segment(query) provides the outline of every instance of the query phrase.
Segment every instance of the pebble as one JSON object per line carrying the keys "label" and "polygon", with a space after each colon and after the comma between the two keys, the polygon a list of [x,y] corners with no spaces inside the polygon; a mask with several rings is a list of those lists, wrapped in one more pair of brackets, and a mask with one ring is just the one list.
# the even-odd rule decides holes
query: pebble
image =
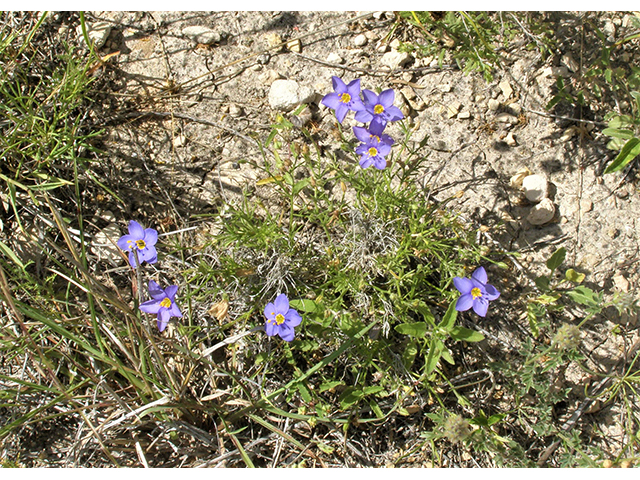
{"label": "pebble", "polygon": [[518,118],[513,115],[509,114],[505,112],[503,112],[496,115],[496,121],[501,123],[505,123],[514,124],[518,123]]}
{"label": "pebble", "polygon": [[573,126],[570,126],[565,130],[560,138],[560,141],[565,142],[571,139],[577,132],[577,127]]}
{"label": "pebble", "polygon": [[268,97],[269,103],[272,108],[276,110],[287,111],[292,109],[301,104],[310,102],[315,97],[315,93],[312,88],[300,85],[294,80],[283,80],[275,80],[271,85]]}
{"label": "pebble", "polygon": [[513,92],[512,88],[507,80],[504,80],[498,85],[504,96],[505,100],[508,100]]}
{"label": "pebble", "polygon": [[186,142],[186,138],[184,135],[180,134],[176,136],[175,135],[173,142],[173,146],[176,148],[183,146]]}
{"label": "pebble", "polygon": [[[486,99],[486,96],[483,94],[477,94],[474,99],[476,103],[479,103]],[[498,105],[499,107],[499,102]]]}
{"label": "pebble", "polygon": [[522,182],[522,186],[527,200],[536,203],[541,201],[548,196],[548,181],[546,177],[542,175],[537,174],[525,176]]}
{"label": "pebble", "polygon": [[577,61],[572,57],[570,53],[568,53],[563,56],[561,60],[564,65],[572,72],[577,72],[579,68],[579,65]]}
{"label": "pebble", "polygon": [[471,114],[469,110],[464,110],[459,113],[458,112],[457,118],[460,119],[467,119],[471,118]]}
{"label": "pebble", "polygon": [[603,32],[607,37],[607,41],[611,42],[615,41],[615,33],[616,31],[615,26],[612,20],[611,19],[607,19],[603,27]]}
{"label": "pebble", "polygon": [[266,65],[268,64],[270,60],[270,55],[267,53],[266,53],[259,55],[256,59],[257,63],[261,65]]}
{"label": "pebble", "polygon": [[[87,34],[89,38],[94,44],[94,48],[99,49],[104,45],[112,29],[111,24],[107,22],[97,22],[92,24],[86,23]],[[75,31],[78,35],[80,44],[86,46],[82,30],[82,26],[79,24]]]}
{"label": "pebble", "polygon": [[282,38],[276,33],[270,33],[264,35],[267,45],[270,48],[276,47],[282,43]]}
{"label": "pebble", "polygon": [[412,87],[408,87],[410,86],[406,86],[401,89],[401,92],[407,100],[413,100],[416,98],[416,94]]}
{"label": "pebble", "polygon": [[516,115],[518,115],[522,112],[522,108],[520,104],[516,103],[513,103],[509,105],[509,110]]}
{"label": "pebble", "polygon": [[300,39],[294,39],[296,40],[289,41],[286,45],[287,49],[292,52],[299,53],[300,53],[302,48]]}
{"label": "pebble", "polygon": [[510,186],[513,188],[521,188],[525,177],[532,175],[532,172],[526,167],[521,168],[515,175],[510,178]]}
{"label": "pebble", "polygon": [[447,117],[450,118],[457,116],[458,112],[459,112],[462,105],[461,102],[460,102],[456,100],[452,102],[448,105],[446,109]]}
{"label": "pebble", "polygon": [[437,89],[443,93],[447,93],[451,92],[452,88],[451,84],[447,84],[440,84],[436,86]]}
{"label": "pebble", "polygon": [[392,50],[392,51],[385,53],[380,60],[381,64],[389,67],[392,69],[396,69],[401,67],[411,60],[411,56],[408,52],[399,52]]}
{"label": "pebble", "polygon": [[198,44],[209,45],[215,43],[219,43],[221,39],[221,35],[217,32],[209,28],[202,26],[189,26],[182,29],[182,34],[187,37],[191,40]]}
{"label": "pebble", "polygon": [[517,143],[513,135],[513,132],[509,132],[505,138],[504,141],[508,146],[513,147],[517,146]]}
{"label": "pebble", "polygon": [[498,110],[500,106],[500,102],[498,100],[494,99],[489,99],[488,104],[488,108],[490,111],[494,111],[494,112]]}
{"label": "pebble", "polygon": [[361,47],[366,45],[368,40],[366,36],[364,34],[360,34],[356,36],[353,41],[354,45]]}
{"label": "pebble", "polygon": [[391,49],[396,50],[400,47],[401,43],[399,39],[395,38],[395,39],[391,41],[389,45],[390,45]]}
{"label": "pebble", "polygon": [[555,214],[555,207],[552,201],[548,198],[544,198],[541,202],[534,206],[527,217],[527,220],[531,225],[538,226],[545,224],[552,220]]}
{"label": "pebble", "polygon": [[331,52],[327,57],[326,60],[327,62],[337,64],[343,64],[345,61],[340,55],[335,52]]}
{"label": "pebble", "polygon": [[593,208],[593,204],[592,200],[584,199],[580,201],[580,209],[582,213],[590,212]]}
{"label": "pebble", "polygon": [[383,53],[387,52],[388,48],[389,48],[387,44],[381,41],[379,41],[375,48],[378,53]]}
{"label": "pebble", "polygon": [[240,106],[234,103],[233,103],[229,105],[229,113],[231,117],[237,118],[243,115],[244,113],[243,108]]}
{"label": "pebble", "polygon": [[258,76],[259,80],[262,84],[266,85],[270,85],[275,81],[282,78],[280,74],[273,70],[267,70]]}

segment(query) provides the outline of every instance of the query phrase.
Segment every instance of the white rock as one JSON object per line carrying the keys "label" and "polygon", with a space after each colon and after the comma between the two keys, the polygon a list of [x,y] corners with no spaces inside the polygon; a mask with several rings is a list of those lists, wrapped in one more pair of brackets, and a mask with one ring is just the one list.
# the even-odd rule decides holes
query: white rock
{"label": "white rock", "polygon": [[435,87],[443,93],[447,93],[451,92],[452,88],[451,84],[446,83],[444,84],[439,84]]}
{"label": "white rock", "polygon": [[[93,24],[85,23],[89,39],[94,43],[94,48],[99,49],[104,45],[112,29],[111,24],[107,22],[97,22]],[[85,45],[84,36],[82,30],[82,25],[78,25],[76,32],[79,38],[80,45]]]}
{"label": "white rock", "polygon": [[572,72],[577,72],[579,68],[579,65],[577,61],[572,57],[570,53],[566,53],[561,59],[563,64]]}
{"label": "white rock", "polygon": [[289,41],[286,45],[286,46],[288,50],[296,53],[300,53],[302,48],[300,39],[294,39],[296,40]]}
{"label": "white rock", "polygon": [[471,114],[469,110],[464,110],[460,112],[459,112],[457,116],[458,119],[469,119],[471,116]]}
{"label": "white rock", "polygon": [[502,92],[506,101],[507,101],[513,92],[513,91],[508,81],[507,80],[503,80],[499,85],[499,87]]}
{"label": "white rock", "polygon": [[[479,103],[486,99],[486,96],[483,94],[479,94],[474,97],[474,101],[477,103]],[[498,104],[499,106],[499,103]]]}
{"label": "white rock", "polygon": [[500,106],[500,102],[498,100],[494,99],[490,99],[487,104],[490,111],[497,111]]}
{"label": "white rock", "polygon": [[358,46],[359,47],[365,46],[367,43],[367,38],[364,34],[360,34],[356,36],[353,41],[354,45]]}
{"label": "white rock", "polygon": [[406,52],[398,52],[392,49],[392,51],[385,53],[382,57],[380,61],[381,64],[389,67],[392,69],[396,69],[401,67],[405,64],[411,59],[411,55]]}
{"label": "white rock", "polygon": [[173,141],[173,146],[176,148],[183,146],[186,142],[186,138],[184,135],[180,134],[176,136],[175,137]]}
{"label": "white rock", "polygon": [[258,76],[260,82],[265,85],[270,85],[275,81],[282,78],[280,74],[273,70],[267,70]]}
{"label": "white rock", "polygon": [[334,52],[332,52],[327,56],[326,60],[327,62],[337,64],[343,64],[345,60],[338,54]]}
{"label": "white rock", "polygon": [[505,138],[504,141],[508,146],[513,147],[517,146],[517,143],[514,137],[513,132],[509,132]]}
{"label": "white rock", "polygon": [[524,189],[525,197],[530,201],[536,203],[541,201],[548,196],[548,182],[546,177],[542,175],[537,174],[535,175],[529,175],[524,178],[522,182],[522,188]]}
{"label": "white rock", "polygon": [[552,201],[548,198],[544,198],[541,202],[534,206],[527,217],[527,221],[532,225],[537,226],[542,225],[552,220],[555,214],[555,207]]}
{"label": "white rock", "polygon": [[456,116],[460,110],[462,105],[461,102],[460,102],[456,100],[452,102],[447,106],[446,110],[447,116],[448,118],[452,118]]}
{"label": "white rock", "polygon": [[198,44],[202,44],[209,45],[214,43],[218,43],[221,41],[221,37],[219,33],[209,28],[202,26],[189,26],[182,29],[182,34],[187,37],[191,40]]}
{"label": "white rock", "polygon": [[242,107],[234,103],[229,105],[229,115],[235,118],[242,116],[244,112]]}
{"label": "white rock", "polygon": [[390,42],[390,46],[393,50],[397,50],[400,47],[401,43],[399,39],[396,38]]}
{"label": "white rock", "polygon": [[518,123],[518,118],[505,112],[496,115],[496,121],[500,122],[501,123],[507,123],[514,124]]}
{"label": "white rock", "polygon": [[617,274],[612,277],[614,284],[614,285],[619,291],[627,293],[629,290],[630,284],[628,280],[621,274]]}
{"label": "white rock", "polygon": [[264,40],[265,38],[268,47],[271,48],[278,46],[282,43],[282,38],[276,33],[269,33],[264,35]]}
{"label": "white rock", "polygon": [[268,98],[270,106],[274,109],[284,111],[288,111],[301,104],[310,102],[314,98],[315,94],[312,88],[305,86],[301,86],[296,82],[292,80],[275,80],[272,84],[269,93]]}

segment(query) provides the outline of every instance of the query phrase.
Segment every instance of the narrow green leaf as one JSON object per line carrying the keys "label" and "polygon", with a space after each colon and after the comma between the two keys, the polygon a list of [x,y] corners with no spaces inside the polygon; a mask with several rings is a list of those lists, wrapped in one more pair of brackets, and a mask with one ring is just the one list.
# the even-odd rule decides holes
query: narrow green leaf
{"label": "narrow green leaf", "polygon": [[539,313],[540,306],[533,303],[529,303],[527,309],[527,317],[531,331],[534,337],[539,337],[538,317],[537,313]]}
{"label": "narrow green leaf", "polygon": [[357,403],[365,394],[361,390],[354,387],[347,387],[342,394],[339,399],[340,404],[342,409],[344,410]]}
{"label": "narrow green leaf", "polygon": [[431,374],[436,368],[440,359],[442,350],[444,349],[444,344],[440,340],[436,339],[432,339],[431,343],[425,364],[425,370],[427,375]]}
{"label": "narrow green leaf", "polygon": [[467,342],[478,342],[483,341],[485,337],[479,332],[473,330],[458,326],[457,326],[452,329],[450,333],[451,337],[457,340],[463,340]]}
{"label": "narrow green leaf", "polygon": [[371,409],[376,417],[376,418],[380,419],[384,418],[384,414],[375,400],[369,400],[369,405]]}
{"label": "narrow green leaf", "polygon": [[628,140],[623,147],[619,154],[604,171],[604,174],[612,173],[621,170],[637,156],[640,154],[640,138],[635,137]]}
{"label": "narrow green leaf", "polygon": [[345,384],[344,383],[344,382],[343,382],[339,380],[335,381],[331,381],[322,383],[319,389],[320,394],[321,393],[336,387],[336,386]]}
{"label": "narrow green leaf", "polygon": [[566,249],[563,247],[561,247],[547,260],[546,265],[552,272],[562,264],[566,256]]}
{"label": "narrow green leaf", "polygon": [[407,345],[402,355],[402,360],[404,367],[409,371],[412,366],[418,351],[417,346],[417,341],[412,338]]}
{"label": "narrow green leaf", "polygon": [[290,307],[295,309],[300,312],[311,313],[321,313],[323,310],[322,305],[317,303],[312,300],[306,299],[294,299],[289,301]]}
{"label": "narrow green leaf", "polygon": [[408,323],[396,325],[394,328],[398,333],[409,336],[418,338],[422,338],[426,336],[427,328],[427,324],[424,322],[417,322],[413,323]]}
{"label": "narrow green leaf", "polygon": [[441,328],[448,332],[452,329],[455,323],[457,316],[457,311],[455,308],[456,301],[454,300],[449,306],[439,326]]}
{"label": "narrow green leaf", "polygon": [[310,179],[308,178],[304,178],[296,183],[293,187],[292,190],[292,196],[296,196],[301,190],[310,184]]}

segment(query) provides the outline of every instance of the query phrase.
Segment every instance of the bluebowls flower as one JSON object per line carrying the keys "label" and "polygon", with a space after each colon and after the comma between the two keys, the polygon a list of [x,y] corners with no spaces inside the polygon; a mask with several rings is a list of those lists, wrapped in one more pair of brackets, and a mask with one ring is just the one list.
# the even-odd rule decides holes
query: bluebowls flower
{"label": "bluebowls flower", "polygon": [[129,251],[129,263],[134,269],[137,266],[135,256],[137,253],[139,264],[145,261],[150,264],[157,262],[157,252],[155,247],[158,237],[157,231],[150,228],[144,229],[138,222],[131,220],[128,227],[129,234],[121,237],[116,244],[124,251]]}
{"label": "bluebowls flower", "polygon": [[280,294],[274,301],[267,304],[263,313],[267,319],[265,327],[266,334],[269,336],[279,335],[284,340],[289,342],[293,340],[295,335],[294,327],[298,326],[303,320],[296,310],[289,308],[289,300],[285,294]]}
{"label": "bluebowls flower", "polygon": [[141,304],[138,308],[143,312],[153,314],[157,314],[157,325],[161,333],[165,329],[171,317],[176,317],[181,318],[183,315],[175,301],[175,296],[179,287],[174,285],[169,286],[163,290],[154,280],[149,280],[149,293],[152,299]]}
{"label": "bluebowls flower", "polygon": [[465,311],[471,308],[481,317],[485,317],[488,310],[489,302],[498,298],[501,295],[495,287],[487,283],[488,279],[484,267],[478,267],[472,274],[470,279],[465,277],[455,277],[453,280],[454,285],[461,295],[457,301],[455,307],[457,311]]}
{"label": "bluebowls flower", "polygon": [[324,96],[321,103],[335,111],[337,120],[342,123],[348,111],[359,111],[364,110],[364,106],[360,96],[360,79],[355,79],[347,85],[337,76],[333,76],[332,80],[334,91]]}

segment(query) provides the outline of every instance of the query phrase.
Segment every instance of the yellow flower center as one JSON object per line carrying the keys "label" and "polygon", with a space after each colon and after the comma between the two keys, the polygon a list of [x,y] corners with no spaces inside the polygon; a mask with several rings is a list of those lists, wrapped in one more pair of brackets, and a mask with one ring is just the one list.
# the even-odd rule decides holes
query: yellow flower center
{"label": "yellow flower center", "polygon": [[368,151],[369,156],[373,157],[377,156],[378,152],[376,148],[374,147],[370,147]]}
{"label": "yellow flower center", "polygon": [[166,308],[170,308],[172,304],[171,300],[167,297],[160,302],[160,306]]}
{"label": "yellow flower center", "polygon": [[481,290],[478,288],[476,287],[471,290],[471,293],[472,297],[475,301],[475,299],[482,296]]}
{"label": "yellow flower center", "polygon": [[340,101],[343,103],[348,103],[351,101],[351,97],[349,93],[343,93],[341,96]]}
{"label": "yellow flower center", "polygon": [[275,318],[275,323],[278,325],[280,325],[284,323],[285,321],[285,317],[281,314],[277,314]]}
{"label": "yellow flower center", "polygon": [[374,108],[374,113],[376,114],[380,114],[384,112],[384,108],[383,105],[379,104],[377,104]]}
{"label": "yellow flower center", "polygon": [[138,248],[139,249],[141,250],[145,248],[146,246],[146,244],[144,240],[140,239],[141,240],[136,240],[135,242]]}

